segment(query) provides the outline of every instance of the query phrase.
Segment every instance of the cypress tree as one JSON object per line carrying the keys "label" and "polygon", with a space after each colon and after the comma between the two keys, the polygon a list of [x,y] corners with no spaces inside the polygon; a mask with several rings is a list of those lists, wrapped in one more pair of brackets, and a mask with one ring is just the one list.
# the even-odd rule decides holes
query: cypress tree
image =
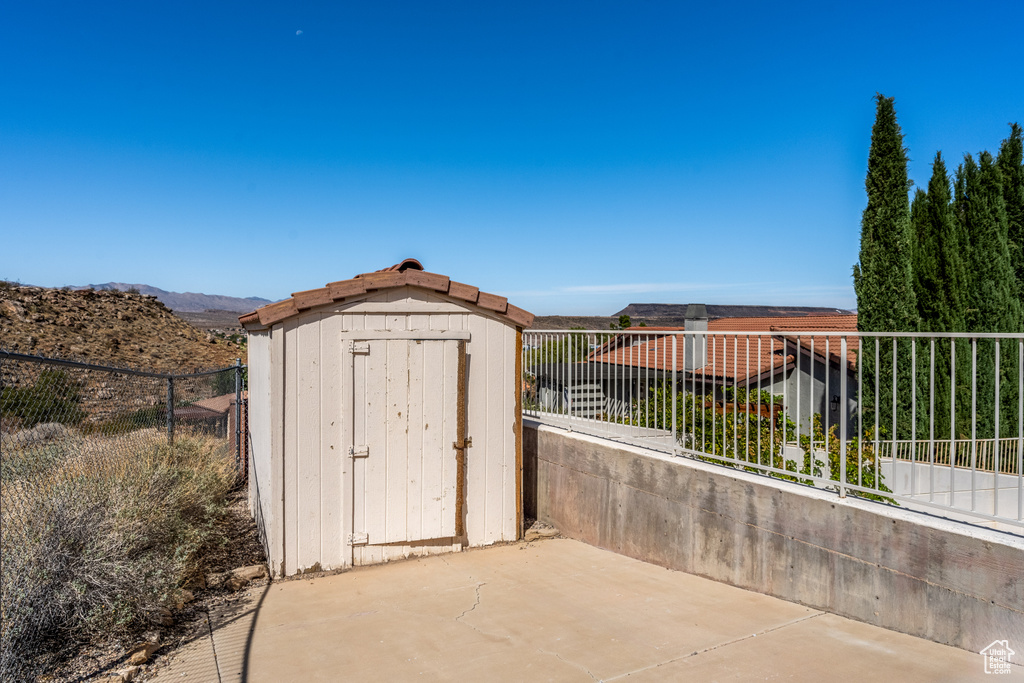
{"label": "cypress tree", "polygon": [[1017,294],[1016,278],[1012,268],[1009,247],[1008,224],[1002,185],[1002,173],[989,152],[980,152],[978,164],[968,154],[957,173],[962,175],[962,189],[958,201],[958,212],[970,244],[969,271],[970,285],[967,291],[967,330],[974,332],[1019,332],[1021,327],[1021,302]]}
{"label": "cypress tree", "polygon": [[[1020,331],[1024,315],[1011,262],[1008,239],[1008,225],[1000,169],[989,152],[980,152],[978,164],[968,154],[957,171],[956,190],[956,214],[969,240],[968,281],[966,292],[966,326],[968,332],[996,332],[1011,333]],[[977,434],[981,439],[994,437],[995,399],[995,341],[990,339],[978,339],[976,345]],[[1010,430],[1016,423],[1016,362],[1006,342],[1001,345],[1000,362],[1001,436],[1011,436]]]}
{"label": "cypress tree", "polygon": [[[1002,142],[997,160],[1002,176],[1003,194],[1007,218],[1008,249],[1017,284],[1017,297],[1024,308],[1024,143],[1021,125],[1012,123],[1010,136]],[[1020,366],[1020,351],[1015,354],[1012,345],[1005,353],[1004,363],[1001,367],[1006,398],[1002,415],[1011,424],[1000,432],[1002,436],[1016,436],[1013,417],[1020,418],[1020,403],[1014,406],[1013,402],[1020,387],[1019,376],[1024,370]],[[1020,324],[1024,328],[1024,318]]]}
{"label": "cypress tree", "polygon": [[[966,274],[964,261],[967,245],[958,222],[954,220],[951,202],[950,181],[942,155],[937,152],[927,193],[918,189],[912,207],[912,221],[916,238],[913,267],[915,289],[921,330],[933,332],[965,332],[963,296]],[[934,345],[922,340],[918,347],[918,388],[923,393],[922,400],[928,400],[929,390],[934,396],[935,420],[935,435],[940,438],[950,437],[951,363],[950,339],[936,339]],[[969,371],[969,345],[962,344],[957,347],[957,377],[963,381]],[[931,427],[926,404],[919,411],[918,435],[928,434]],[[934,352],[934,380],[929,358]]]}
{"label": "cypress tree", "polygon": [[[919,321],[919,329],[923,331],[932,331],[936,326],[936,320],[939,316],[940,301],[935,288],[939,285],[937,272],[938,262],[936,237],[933,233],[928,218],[928,195],[923,189],[917,188],[910,206],[911,224],[914,237],[912,265],[912,277]],[[927,354],[931,351],[930,344],[921,338],[913,342],[916,346],[916,358],[920,361],[915,369],[917,374],[917,386],[927,391],[931,380],[927,358]],[[917,434],[926,434],[929,427],[927,406],[922,403],[918,405],[917,422]]]}
{"label": "cypress tree", "polygon": [[1002,177],[1004,200],[1008,226],[1008,244],[1012,267],[1016,277],[1018,300],[1024,300],[1024,143],[1021,125],[1012,123],[1010,136],[1002,142],[997,160]]}
{"label": "cypress tree", "polygon": [[[868,201],[862,216],[859,262],[854,268],[854,284],[858,306],[858,328],[862,331],[914,331],[919,327],[912,271],[912,229],[908,194],[911,184],[907,175],[907,151],[903,145],[903,136],[897,121],[894,100],[878,94],[876,98],[876,119],[873,127],[865,185]],[[879,364],[875,365],[875,340],[867,339],[861,350],[865,382],[861,389],[866,427],[877,426],[894,438],[909,438],[914,421],[910,408],[914,370],[911,366],[911,342],[877,339]],[[879,405],[874,407],[874,393],[877,386]],[[894,352],[896,356],[897,372],[893,374]],[[895,390],[896,413],[892,410]]]}
{"label": "cypress tree", "polygon": [[965,332],[963,296],[966,276],[964,260],[967,248],[966,239],[954,217],[951,202],[950,181],[942,155],[938,152],[933,163],[933,171],[926,193],[918,191],[918,196],[923,195],[914,223],[916,239],[913,265],[915,288],[922,331],[945,332]]}
{"label": "cypress tree", "polygon": [[928,195],[923,189],[917,188],[910,206],[911,222],[914,237],[912,265],[912,278],[919,320],[919,326],[922,331],[932,331],[939,316],[939,297],[935,296],[937,287],[940,286],[938,272],[937,238],[928,219]]}
{"label": "cypress tree", "polygon": [[854,283],[858,307],[858,328],[864,331],[913,331],[917,329],[917,315],[912,276],[912,235],[908,195],[911,184],[907,175],[907,151],[903,146],[903,136],[896,118],[894,99],[878,94],[876,98],[877,106],[868,160],[868,169],[865,183],[868,201],[862,216],[859,262],[854,268]]}

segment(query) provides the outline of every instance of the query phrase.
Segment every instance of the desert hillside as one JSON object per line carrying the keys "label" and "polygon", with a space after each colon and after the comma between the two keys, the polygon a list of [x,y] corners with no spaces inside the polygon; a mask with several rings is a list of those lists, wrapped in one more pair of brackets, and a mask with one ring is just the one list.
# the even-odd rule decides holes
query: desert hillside
{"label": "desert hillside", "polygon": [[246,361],[245,348],[198,329],[175,315],[162,303],[152,296],[132,292],[83,290],[75,291],[22,286],[10,283],[0,283],[0,349],[29,354],[59,357],[147,370],[180,372],[195,369],[209,369],[234,364],[236,357]]}

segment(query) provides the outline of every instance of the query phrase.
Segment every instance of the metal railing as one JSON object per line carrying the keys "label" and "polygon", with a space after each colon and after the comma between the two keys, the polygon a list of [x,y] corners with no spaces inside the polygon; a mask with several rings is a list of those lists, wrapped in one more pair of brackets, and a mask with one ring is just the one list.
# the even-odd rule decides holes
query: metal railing
{"label": "metal railing", "polygon": [[634,328],[623,331],[526,331],[523,335],[523,413],[546,423],[682,456],[693,457],[830,490],[1014,531],[1024,531],[1024,334],[969,334],[885,333],[769,328],[753,331]]}
{"label": "metal railing", "polygon": [[234,482],[246,472],[244,367],[239,363],[232,367],[184,374],[166,374],[0,351],[0,680],[35,680],[78,643],[83,628],[116,628],[169,588],[159,582],[174,580],[176,557],[151,571],[142,565],[157,556],[147,534],[152,532],[153,507],[160,505],[161,495],[176,485],[210,486],[208,473],[195,468],[208,463],[211,472]]}

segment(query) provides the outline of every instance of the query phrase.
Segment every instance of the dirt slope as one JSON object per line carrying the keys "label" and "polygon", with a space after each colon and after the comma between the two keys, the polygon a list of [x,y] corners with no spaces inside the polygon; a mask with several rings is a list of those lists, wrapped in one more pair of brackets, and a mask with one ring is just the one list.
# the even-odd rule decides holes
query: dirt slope
{"label": "dirt slope", "polygon": [[0,348],[21,353],[76,359],[96,363],[150,370],[183,372],[194,369],[207,369],[234,364],[236,357],[246,361],[245,348],[200,330],[178,317],[153,296],[119,291],[61,290],[0,283]]}

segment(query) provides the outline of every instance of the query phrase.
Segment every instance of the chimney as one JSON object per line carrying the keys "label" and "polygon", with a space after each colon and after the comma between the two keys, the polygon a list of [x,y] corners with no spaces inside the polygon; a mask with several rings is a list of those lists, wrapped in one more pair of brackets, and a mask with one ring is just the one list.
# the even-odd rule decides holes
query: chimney
{"label": "chimney", "polygon": [[692,303],[688,304],[685,316],[685,330],[706,331],[708,328],[708,316],[705,304],[696,304]]}
{"label": "chimney", "polygon": [[[707,361],[706,351],[707,347],[707,334],[686,334],[684,344],[684,370],[688,372],[706,365]],[[684,330],[694,333],[699,332],[708,332],[708,318],[706,305],[692,303],[687,306],[684,323]]]}

